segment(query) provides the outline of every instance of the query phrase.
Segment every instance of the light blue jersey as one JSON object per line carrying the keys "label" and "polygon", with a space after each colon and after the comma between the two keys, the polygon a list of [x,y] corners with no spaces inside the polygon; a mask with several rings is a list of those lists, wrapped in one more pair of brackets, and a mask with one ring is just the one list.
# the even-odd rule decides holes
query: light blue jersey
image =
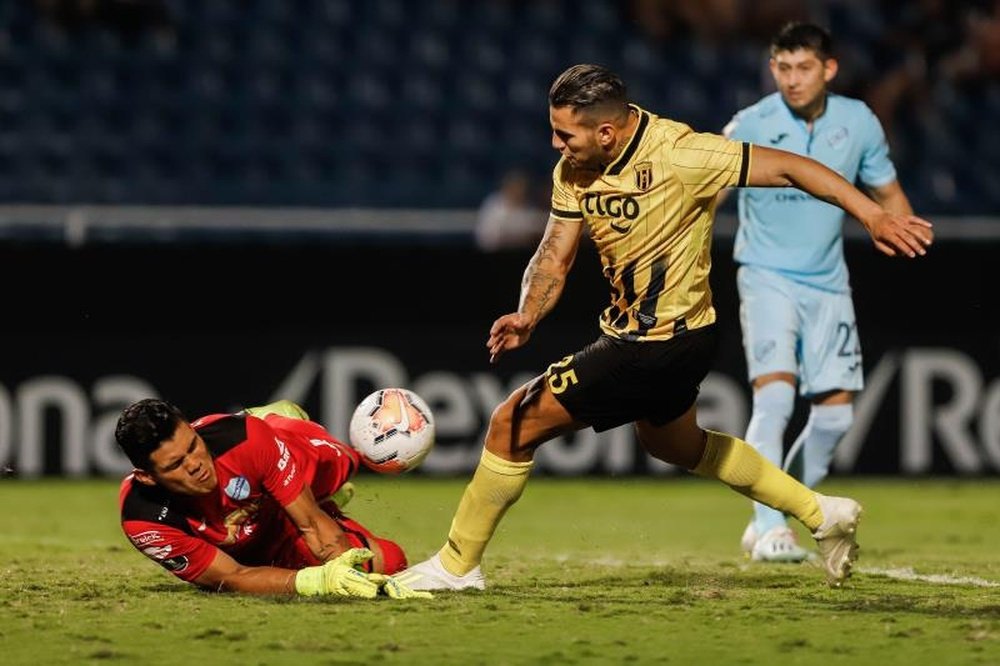
{"label": "light blue jersey", "polygon": [[[738,263],[772,269],[793,280],[824,290],[838,292],[849,292],[848,272],[843,256],[842,229],[845,212],[796,188],[741,188],[738,200],[739,225],[733,256]],[[839,173],[849,181],[878,188],[896,180],[895,168],[889,157],[888,145],[881,124],[863,101],[828,93],[825,112],[814,121],[812,131],[808,130],[806,121],[793,114],[777,91],[737,113],[724,132],[730,138],[788,151],[811,157]]]}

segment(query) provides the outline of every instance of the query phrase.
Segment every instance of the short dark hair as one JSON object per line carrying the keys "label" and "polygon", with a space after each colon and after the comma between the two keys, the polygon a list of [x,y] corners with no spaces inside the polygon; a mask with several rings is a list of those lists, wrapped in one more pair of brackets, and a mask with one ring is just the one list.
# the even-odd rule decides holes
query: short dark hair
{"label": "short dark hair", "polygon": [[571,67],[558,76],[551,86],[548,97],[550,106],[557,108],[569,106],[575,110],[584,110],[597,109],[610,111],[616,118],[628,113],[628,102],[626,86],[619,76],[601,65],[589,64],[579,64]]}
{"label": "short dark hair", "polygon": [[821,26],[811,23],[793,21],[784,25],[780,31],[772,38],[770,46],[770,53],[772,57],[780,52],[786,51],[790,52],[801,49],[811,50],[822,60],[833,57],[832,44],[832,39],[829,32]]}
{"label": "short dark hair", "polygon": [[139,469],[148,470],[150,466],[150,456],[162,443],[173,436],[179,424],[187,420],[179,408],[161,399],[149,398],[134,403],[123,410],[116,425],[115,436],[118,444],[135,467]]}

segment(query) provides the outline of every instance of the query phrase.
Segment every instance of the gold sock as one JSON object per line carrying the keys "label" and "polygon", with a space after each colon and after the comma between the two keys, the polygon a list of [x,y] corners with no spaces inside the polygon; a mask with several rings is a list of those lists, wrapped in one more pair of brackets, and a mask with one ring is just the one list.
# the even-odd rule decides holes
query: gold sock
{"label": "gold sock", "polygon": [[533,462],[519,463],[505,460],[484,449],[480,462],[460,501],[451,525],[447,544],[440,550],[439,555],[444,568],[456,575],[464,575],[480,564],[483,553],[497,526],[505,513],[519,498],[527,482]]}
{"label": "gold sock", "polygon": [[823,519],[815,493],[759,454],[751,445],[740,439],[727,434],[708,430],[705,452],[702,459],[693,471],[700,476],[717,479],[744,495],[794,517],[804,524],[812,532],[819,527]]}

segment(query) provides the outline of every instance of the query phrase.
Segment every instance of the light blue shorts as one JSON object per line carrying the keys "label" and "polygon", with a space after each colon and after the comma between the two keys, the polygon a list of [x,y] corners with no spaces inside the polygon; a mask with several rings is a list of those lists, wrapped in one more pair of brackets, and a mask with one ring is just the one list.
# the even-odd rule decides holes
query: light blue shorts
{"label": "light blue shorts", "polygon": [[737,275],[737,283],[740,300],[740,318],[749,379],[772,372],[789,372],[799,377],[799,394],[807,397],[835,390],[860,391],[863,387],[862,355],[851,294],[830,292],[795,282],[773,271],[751,266],[740,266]]}

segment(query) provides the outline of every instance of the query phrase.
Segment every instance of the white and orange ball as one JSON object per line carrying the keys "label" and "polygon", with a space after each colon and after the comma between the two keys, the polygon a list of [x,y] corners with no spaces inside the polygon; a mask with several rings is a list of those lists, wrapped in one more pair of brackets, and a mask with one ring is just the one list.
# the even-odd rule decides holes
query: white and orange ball
{"label": "white and orange ball", "polygon": [[352,416],[349,431],[350,443],[359,453],[364,464],[378,473],[397,474],[411,470],[419,466],[432,449],[435,439],[435,431],[433,415],[429,407],[422,398],[410,390],[401,388],[383,388],[370,394],[359,403]]}

